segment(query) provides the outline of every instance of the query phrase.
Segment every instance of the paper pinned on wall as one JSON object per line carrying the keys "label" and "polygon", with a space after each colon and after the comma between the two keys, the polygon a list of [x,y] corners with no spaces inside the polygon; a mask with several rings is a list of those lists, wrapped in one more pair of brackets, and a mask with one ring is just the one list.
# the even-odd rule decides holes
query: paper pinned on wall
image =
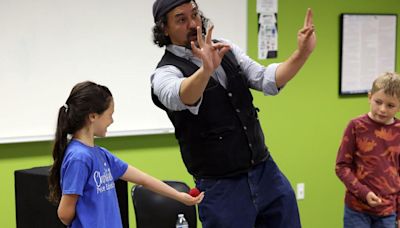
{"label": "paper pinned on wall", "polygon": [[277,0],[257,0],[257,10],[259,20],[258,21],[258,59],[276,58],[278,50],[278,38],[277,19],[278,9],[277,4]]}

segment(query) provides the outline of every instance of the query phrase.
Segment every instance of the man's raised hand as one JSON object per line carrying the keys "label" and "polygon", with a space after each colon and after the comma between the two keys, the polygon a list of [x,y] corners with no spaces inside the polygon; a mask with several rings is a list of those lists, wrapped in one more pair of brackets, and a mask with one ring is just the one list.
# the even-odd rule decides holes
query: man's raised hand
{"label": "man's raised hand", "polygon": [[199,25],[197,28],[197,39],[198,47],[193,40],[191,44],[192,51],[194,55],[202,60],[204,70],[207,74],[211,75],[215,69],[219,66],[221,62],[223,57],[227,51],[229,51],[230,47],[228,44],[220,43],[214,43],[212,40],[212,33],[214,26],[210,26],[207,31],[205,38],[203,38],[201,28]]}

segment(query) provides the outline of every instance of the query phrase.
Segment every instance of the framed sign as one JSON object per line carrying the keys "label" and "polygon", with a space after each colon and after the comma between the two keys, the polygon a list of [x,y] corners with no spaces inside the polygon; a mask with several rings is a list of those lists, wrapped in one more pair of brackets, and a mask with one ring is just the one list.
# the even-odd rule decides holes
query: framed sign
{"label": "framed sign", "polygon": [[393,14],[341,14],[341,33],[340,66],[339,95],[354,94],[365,94],[370,90],[373,80],[382,73],[395,71],[396,61],[396,39],[397,15]]}

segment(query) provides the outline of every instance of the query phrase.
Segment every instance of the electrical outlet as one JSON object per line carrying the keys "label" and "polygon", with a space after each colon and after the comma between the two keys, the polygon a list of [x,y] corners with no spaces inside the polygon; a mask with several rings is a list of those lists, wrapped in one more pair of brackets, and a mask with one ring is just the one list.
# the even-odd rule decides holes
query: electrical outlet
{"label": "electrical outlet", "polygon": [[305,198],[305,187],[304,183],[298,183],[297,186],[297,190],[296,194],[297,200],[301,200]]}

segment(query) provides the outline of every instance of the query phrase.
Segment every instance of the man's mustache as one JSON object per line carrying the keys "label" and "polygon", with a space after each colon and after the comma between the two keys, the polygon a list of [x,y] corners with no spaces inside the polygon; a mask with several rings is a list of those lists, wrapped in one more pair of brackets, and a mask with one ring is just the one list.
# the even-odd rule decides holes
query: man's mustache
{"label": "man's mustache", "polygon": [[192,36],[197,36],[197,30],[196,29],[192,29],[188,32],[187,36],[188,38]]}

